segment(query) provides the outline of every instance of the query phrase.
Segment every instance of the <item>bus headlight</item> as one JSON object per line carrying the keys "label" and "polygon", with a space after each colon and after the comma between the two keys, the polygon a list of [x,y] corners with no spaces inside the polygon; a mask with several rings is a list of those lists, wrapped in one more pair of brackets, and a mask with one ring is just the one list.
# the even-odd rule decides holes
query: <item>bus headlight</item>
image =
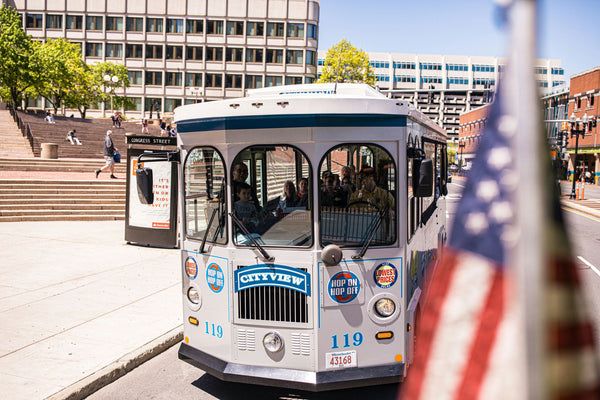
{"label": "bus headlight", "polygon": [[395,313],[396,307],[395,303],[390,299],[388,298],[382,298],[378,300],[377,300],[375,304],[375,310],[379,316],[386,318],[389,317]]}
{"label": "bus headlight", "polygon": [[269,332],[264,336],[263,341],[263,345],[267,351],[272,352],[270,353],[275,353],[279,351],[283,348],[283,340],[277,332]]}
{"label": "bus headlight", "polygon": [[194,287],[192,286],[188,289],[187,294],[188,300],[195,305],[198,305],[200,300],[200,296],[198,290]]}

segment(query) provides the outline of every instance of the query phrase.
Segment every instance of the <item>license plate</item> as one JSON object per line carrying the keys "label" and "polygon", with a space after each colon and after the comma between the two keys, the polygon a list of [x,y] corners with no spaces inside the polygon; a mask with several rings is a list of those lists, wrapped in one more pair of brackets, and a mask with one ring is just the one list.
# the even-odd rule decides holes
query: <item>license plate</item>
{"label": "license plate", "polygon": [[356,351],[352,351],[338,352],[330,353],[326,353],[326,368],[342,368],[357,367],[357,358]]}

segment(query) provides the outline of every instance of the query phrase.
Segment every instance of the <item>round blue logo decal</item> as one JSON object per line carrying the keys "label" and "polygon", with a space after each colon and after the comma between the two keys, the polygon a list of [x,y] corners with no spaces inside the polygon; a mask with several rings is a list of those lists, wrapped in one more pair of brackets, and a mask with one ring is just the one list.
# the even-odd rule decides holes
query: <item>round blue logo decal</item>
{"label": "round blue logo decal", "polygon": [[358,277],[350,271],[343,271],[334,275],[330,280],[328,284],[328,292],[330,297],[337,303],[348,303],[356,298],[360,290],[360,283]]}
{"label": "round blue logo decal", "polygon": [[395,266],[390,263],[385,262],[379,265],[375,268],[374,273],[374,280],[377,286],[381,288],[388,288],[392,286],[396,281],[398,276],[398,272]]}
{"label": "round blue logo decal", "polygon": [[209,287],[213,292],[218,293],[223,289],[224,285],[224,274],[220,267],[216,263],[212,263],[207,267],[206,274],[206,279]]}

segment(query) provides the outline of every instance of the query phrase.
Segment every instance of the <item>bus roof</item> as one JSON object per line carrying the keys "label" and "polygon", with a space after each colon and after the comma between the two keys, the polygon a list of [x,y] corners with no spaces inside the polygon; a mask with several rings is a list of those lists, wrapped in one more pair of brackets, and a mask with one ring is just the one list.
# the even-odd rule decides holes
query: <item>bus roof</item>
{"label": "bus roof", "polygon": [[[445,136],[445,131],[405,100],[390,99],[375,89],[365,84],[328,83],[326,84],[312,84],[280,86],[248,90],[248,97],[186,105],[176,108],[174,122],[178,124],[178,132],[188,132],[196,130],[212,130],[221,125],[217,120],[237,120],[275,117],[280,119],[310,116],[320,117],[329,116],[351,117],[355,121],[362,117],[370,119],[373,117],[392,118],[404,116],[418,121]],[[211,121],[206,125],[204,121]]]}

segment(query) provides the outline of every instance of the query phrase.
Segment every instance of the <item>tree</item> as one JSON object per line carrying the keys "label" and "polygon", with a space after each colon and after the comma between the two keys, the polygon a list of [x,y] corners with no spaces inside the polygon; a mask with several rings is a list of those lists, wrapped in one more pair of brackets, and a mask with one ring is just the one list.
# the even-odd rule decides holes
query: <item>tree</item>
{"label": "tree", "polygon": [[38,58],[36,50],[39,46],[37,42],[32,42],[31,37],[23,31],[21,17],[14,8],[2,5],[0,10],[0,86],[3,90],[0,93],[3,99],[13,104],[15,108],[19,105],[24,92],[38,83],[41,76],[42,67]]}
{"label": "tree", "polygon": [[321,76],[318,83],[334,82],[357,83],[365,83],[374,86],[376,80],[374,72],[369,63],[369,59],[367,53],[355,47],[346,39],[342,39],[341,41],[328,50]]}
{"label": "tree", "polygon": [[[118,88],[126,88],[130,86],[130,83],[128,75],[128,69],[124,65],[111,63],[111,62],[96,63],[92,68],[92,73],[94,77],[101,85],[103,89],[103,101],[106,101],[112,98],[113,106],[122,107],[130,105],[131,101],[127,100],[126,97],[115,95],[115,90]],[[116,76],[118,78],[115,84],[111,78]]]}
{"label": "tree", "polygon": [[67,99],[72,100],[73,92],[78,91],[77,84],[79,84],[78,79],[85,77],[88,67],[82,59],[79,46],[63,38],[50,39],[43,45],[39,49],[39,56],[44,72],[43,80],[39,84],[37,88],[39,93],[51,102],[56,114],[59,107],[64,106]]}

